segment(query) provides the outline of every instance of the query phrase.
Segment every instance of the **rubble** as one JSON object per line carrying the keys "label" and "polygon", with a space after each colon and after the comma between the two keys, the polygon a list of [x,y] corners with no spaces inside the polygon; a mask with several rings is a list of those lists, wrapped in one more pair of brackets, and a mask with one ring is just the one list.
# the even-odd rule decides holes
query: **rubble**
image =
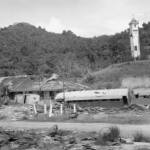
{"label": "rubble", "polygon": [[125,111],[123,112],[132,111],[136,111],[134,112],[140,111],[138,112],[143,111],[150,111],[149,105],[147,106],[140,104],[132,104],[129,106],[120,107],[116,108],[118,107],[113,108],[109,108],[95,107],[86,107],[82,109],[83,108],[81,108],[77,111],[81,113],[94,114],[103,113],[103,112],[107,114],[115,112],[120,112]]}
{"label": "rubble", "polygon": [[125,138],[120,138],[120,142],[122,143],[129,144],[133,144],[133,140],[128,138],[127,139]]}
{"label": "rubble", "polygon": [[58,129],[58,125],[54,125],[54,126],[47,130],[39,131],[41,130],[4,130],[0,127],[0,150],[107,150],[105,149],[109,150],[108,148],[109,146],[118,145],[120,146],[121,142],[119,141],[126,141],[123,139],[113,142],[108,142],[108,147],[97,144],[95,144],[99,137],[97,132],[79,132],[69,131]]}
{"label": "rubble", "polygon": [[62,112],[60,103],[56,102],[53,102],[53,108],[50,115],[50,107],[48,106],[46,106],[46,110],[45,110],[43,105],[37,104],[35,105],[36,109],[36,114],[32,105],[23,105],[19,104],[4,106],[6,105],[2,105],[0,108],[0,120],[13,120],[11,121],[23,120],[50,121],[63,121],[72,120],[83,121],[84,118],[88,118],[91,116],[92,119],[96,121],[100,119],[102,119],[108,117],[108,115],[123,113],[130,113],[130,112],[138,114],[147,113],[145,112],[150,113],[150,110],[149,105],[147,106],[139,104],[133,104],[129,106],[114,108],[91,107],[82,108],[77,105],[76,106],[76,112],[74,112],[74,106],[72,105],[64,105],[64,108]]}

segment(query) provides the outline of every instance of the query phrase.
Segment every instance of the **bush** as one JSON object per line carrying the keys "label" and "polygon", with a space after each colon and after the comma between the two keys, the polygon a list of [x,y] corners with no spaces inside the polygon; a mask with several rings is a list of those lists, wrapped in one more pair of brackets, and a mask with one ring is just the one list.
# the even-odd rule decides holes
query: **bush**
{"label": "bush", "polygon": [[86,77],[85,82],[91,84],[95,82],[96,77],[93,75],[90,74]]}
{"label": "bush", "polygon": [[106,85],[106,89],[112,89],[113,85],[112,87],[112,83],[107,83]]}
{"label": "bush", "polygon": [[99,134],[99,138],[97,142],[97,144],[102,145],[107,145],[107,142],[113,142],[120,138],[120,129],[116,126],[112,126],[108,128],[107,132],[105,132],[101,134],[102,129]]}
{"label": "bush", "polygon": [[133,133],[134,142],[150,142],[150,137],[145,135],[144,135],[142,131],[135,131],[134,135]]}
{"label": "bush", "polygon": [[112,142],[119,138],[120,136],[120,131],[118,127],[116,126],[112,126],[109,128],[109,132],[108,133],[104,133],[103,138],[103,139],[107,141]]}

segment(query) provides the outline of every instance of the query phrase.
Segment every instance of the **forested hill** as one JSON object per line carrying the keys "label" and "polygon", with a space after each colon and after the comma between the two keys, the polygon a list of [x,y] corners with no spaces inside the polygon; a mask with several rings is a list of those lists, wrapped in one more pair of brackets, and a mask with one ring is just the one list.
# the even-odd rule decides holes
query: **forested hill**
{"label": "forested hill", "polygon": [[[66,77],[72,78],[75,77],[82,77],[86,74],[91,71],[95,71],[106,67],[114,63],[124,62],[131,60],[130,51],[129,35],[128,30],[116,34],[111,36],[106,35],[97,37],[89,38],[85,38],[77,36],[71,31],[63,31],[62,34],[57,34],[48,32],[40,27],[38,28],[27,23],[19,23],[0,29],[0,76],[21,75],[21,74],[34,75],[39,75],[56,73],[61,74],[63,69]],[[147,24],[143,24],[143,28],[140,29],[141,47],[142,55],[142,59],[148,59],[143,48],[145,46],[150,46],[150,23]]]}

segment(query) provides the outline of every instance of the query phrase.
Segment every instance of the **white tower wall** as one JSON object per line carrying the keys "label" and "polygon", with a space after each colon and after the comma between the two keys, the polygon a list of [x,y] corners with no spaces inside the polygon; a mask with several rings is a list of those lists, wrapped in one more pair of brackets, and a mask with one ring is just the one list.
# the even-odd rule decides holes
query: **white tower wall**
{"label": "white tower wall", "polygon": [[140,23],[133,18],[129,25],[130,25],[130,39],[131,53],[132,57],[136,58],[140,57],[140,51],[139,36],[139,29],[138,24]]}

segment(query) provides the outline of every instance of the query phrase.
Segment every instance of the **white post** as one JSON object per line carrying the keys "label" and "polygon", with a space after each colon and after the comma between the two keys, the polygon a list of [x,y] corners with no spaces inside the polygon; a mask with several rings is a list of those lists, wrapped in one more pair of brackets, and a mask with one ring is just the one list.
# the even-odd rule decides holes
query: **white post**
{"label": "white post", "polygon": [[37,112],[35,104],[33,104],[34,113],[37,114]]}
{"label": "white post", "polygon": [[52,117],[53,113],[52,115],[52,106],[53,108],[52,103],[50,99],[50,108],[49,113],[49,117]]}
{"label": "white post", "polygon": [[63,113],[63,104],[60,104],[60,112],[62,116]]}
{"label": "white post", "polygon": [[52,115],[52,105],[51,103],[49,113],[49,117],[52,117],[53,113]]}
{"label": "white post", "polygon": [[47,106],[48,105],[44,104],[44,114],[47,114]]}
{"label": "white post", "polygon": [[73,108],[75,114],[76,112],[76,104],[74,104],[73,106],[74,110]]}

